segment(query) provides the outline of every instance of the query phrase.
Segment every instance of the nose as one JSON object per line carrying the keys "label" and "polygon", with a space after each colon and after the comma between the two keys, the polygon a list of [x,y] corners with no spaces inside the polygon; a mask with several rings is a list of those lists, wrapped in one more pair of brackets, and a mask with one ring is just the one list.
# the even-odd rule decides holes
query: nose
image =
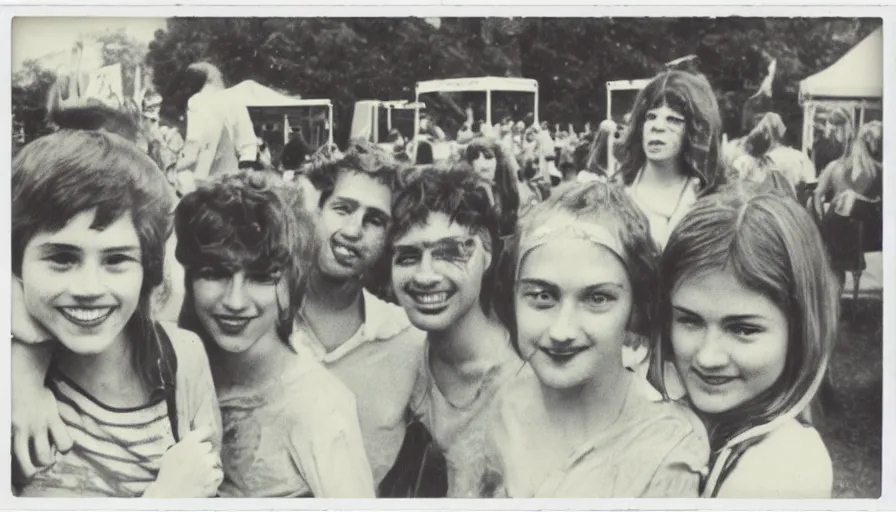
{"label": "nose", "polygon": [[719,329],[713,328],[708,328],[705,332],[702,343],[696,353],[695,358],[695,362],[700,368],[707,369],[716,369],[721,368],[727,365],[729,361],[729,356],[724,347],[724,335]]}
{"label": "nose", "polygon": [[245,310],[248,306],[248,301],[246,293],[246,287],[245,276],[241,272],[233,275],[229,282],[222,301],[224,308],[230,312],[236,313]]}
{"label": "nose", "polygon": [[363,212],[359,211],[347,218],[340,232],[343,237],[352,241],[356,241],[361,238],[363,230]]}
{"label": "nose", "polygon": [[441,282],[442,278],[434,269],[433,264],[433,260],[431,254],[425,253],[421,259],[413,278],[413,283],[416,288],[424,290],[433,288]]}
{"label": "nose", "polygon": [[73,275],[70,285],[70,291],[73,297],[81,301],[91,301],[99,299],[104,293],[104,279],[99,265],[88,263],[81,265]]}
{"label": "nose", "polygon": [[576,307],[574,301],[568,300],[561,303],[551,324],[548,331],[548,335],[553,344],[567,344],[573,341],[576,337],[578,329],[576,318]]}

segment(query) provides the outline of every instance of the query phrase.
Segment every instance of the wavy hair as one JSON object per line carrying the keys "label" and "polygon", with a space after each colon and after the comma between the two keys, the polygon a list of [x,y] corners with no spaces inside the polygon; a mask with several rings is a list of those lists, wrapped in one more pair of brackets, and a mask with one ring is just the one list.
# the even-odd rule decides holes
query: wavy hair
{"label": "wavy hair", "polygon": [[391,247],[394,241],[408,233],[414,227],[424,225],[431,213],[444,213],[454,223],[469,229],[471,233],[480,237],[484,246],[492,255],[492,262],[483,274],[480,295],[480,303],[485,313],[489,315],[492,306],[496,274],[495,269],[502,250],[499,219],[490,199],[490,183],[478,175],[468,163],[462,162],[442,163],[441,167],[420,172],[411,177],[396,197],[393,206],[393,220],[388,239]]}
{"label": "wavy hair", "polygon": [[745,187],[733,187],[699,200],[673,231],[661,257],[650,370],[650,379],[665,396],[664,364],[674,359],[671,337],[672,313],[671,298],[681,281],[710,272],[730,270],[744,286],[761,294],[777,305],[789,320],[789,335],[786,359],[782,374],[771,387],[747,402],[728,411],[714,415],[708,425],[711,445],[714,452],[742,433],[788,414],[801,414],[815,394],[822,380],[836,339],[839,308],[838,289],[819,230],[808,212],[795,201],[775,194],[758,192]]}
{"label": "wavy hair", "polygon": [[703,190],[712,189],[724,179],[721,156],[721,118],[718,103],[710,84],[704,77],[681,71],[667,71],[655,77],[637,96],[632,112],[630,129],[617,154],[621,164],[620,171],[623,182],[630,186],[647,161],[643,146],[643,128],[648,111],[665,106],[682,114],[686,120],[686,133],[680,157],[688,175],[699,179]]}
{"label": "wavy hair", "polygon": [[271,174],[251,171],[224,174],[214,180],[202,184],[194,191],[183,197],[175,212],[175,231],[177,239],[176,258],[185,269],[185,298],[179,321],[181,327],[197,333],[209,348],[216,347],[199,321],[195,307],[192,288],[198,272],[204,267],[218,267],[233,272],[241,270],[259,274],[281,272],[288,291],[288,304],[278,304],[280,308],[276,330],[282,340],[287,340],[292,330],[294,316],[302,299],[314,242],[313,229],[301,203],[301,190]]}

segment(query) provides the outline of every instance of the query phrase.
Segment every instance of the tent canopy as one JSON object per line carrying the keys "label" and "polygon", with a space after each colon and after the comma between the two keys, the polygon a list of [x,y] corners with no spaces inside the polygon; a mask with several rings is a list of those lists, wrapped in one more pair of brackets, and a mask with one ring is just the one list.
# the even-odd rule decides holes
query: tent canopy
{"label": "tent canopy", "polygon": [[253,80],[246,80],[228,89],[228,93],[234,94],[238,98],[241,103],[250,108],[281,108],[298,107],[321,106],[330,106],[330,100],[304,100],[299,96],[288,96],[258,83]]}
{"label": "tent canopy", "polygon": [[883,93],[883,34],[881,26],[829,67],[807,78],[800,82],[800,98],[881,98]]}

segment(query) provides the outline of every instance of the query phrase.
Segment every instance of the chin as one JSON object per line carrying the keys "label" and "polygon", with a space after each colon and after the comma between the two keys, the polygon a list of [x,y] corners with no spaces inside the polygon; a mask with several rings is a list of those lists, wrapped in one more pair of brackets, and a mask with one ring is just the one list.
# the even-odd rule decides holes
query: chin
{"label": "chin", "polygon": [[742,403],[741,401],[733,400],[731,398],[723,396],[714,396],[699,392],[688,395],[694,407],[702,413],[711,414],[718,414],[726,412],[736,407]]}
{"label": "chin", "polygon": [[408,316],[412,324],[418,329],[428,332],[438,332],[446,330],[455,322],[456,318],[449,309],[438,314],[425,314],[410,308]]}
{"label": "chin", "polygon": [[86,356],[95,355],[103,353],[111,347],[115,342],[118,336],[103,334],[97,334],[93,335],[80,336],[70,335],[56,336],[60,343],[68,350],[76,354]]}

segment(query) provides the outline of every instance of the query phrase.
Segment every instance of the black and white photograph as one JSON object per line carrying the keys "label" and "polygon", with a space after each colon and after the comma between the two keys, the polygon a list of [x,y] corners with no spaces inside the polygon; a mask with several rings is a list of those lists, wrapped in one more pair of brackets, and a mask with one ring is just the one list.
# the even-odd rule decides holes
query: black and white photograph
{"label": "black and white photograph", "polygon": [[10,505],[29,507],[27,498],[590,499],[697,499],[697,509],[721,500],[878,500],[893,483],[884,424],[885,374],[896,374],[884,354],[884,281],[885,243],[884,138],[884,17],[762,16],[667,16],[518,17],[510,6],[488,16],[409,16],[397,8],[378,17],[276,15],[248,6],[241,17],[183,14],[131,17],[20,15],[11,18],[11,202]]}

